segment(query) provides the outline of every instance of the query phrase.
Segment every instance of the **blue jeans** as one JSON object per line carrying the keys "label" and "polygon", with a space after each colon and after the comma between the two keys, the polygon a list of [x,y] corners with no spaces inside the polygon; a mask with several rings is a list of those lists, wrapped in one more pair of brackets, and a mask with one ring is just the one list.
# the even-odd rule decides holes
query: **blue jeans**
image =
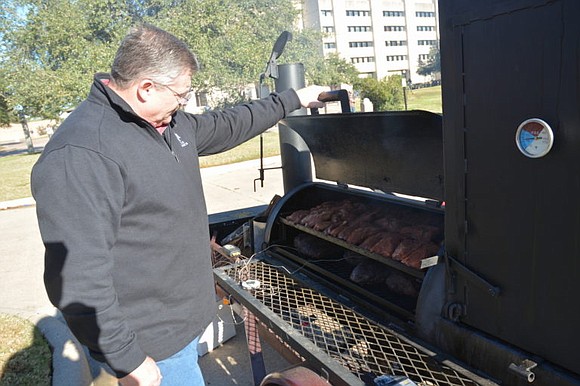
{"label": "blue jeans", "polygon": [[[183,349],[172,356],[164,360],[156,362],[160,370],[162,377],[161,386],[205,386],[205,384],[201,370],[198,364],[198,358],[197,345],[200,337],[197,337]],[[88,353],[88,349],[84,347],[93,376],[97,376],[101,369],[112,375],[114,374],[112,369],[105,363],[99,362],[92,358]]]}
{"label": "blue jeans", "polygon": [[182,350],[170,357],[164,360],[156,362],[161,371],[162,379],[161,386],[204,386],[205,384],[201,370],[198,364],[198,358],[197,345],[200,337],[198,337]]}

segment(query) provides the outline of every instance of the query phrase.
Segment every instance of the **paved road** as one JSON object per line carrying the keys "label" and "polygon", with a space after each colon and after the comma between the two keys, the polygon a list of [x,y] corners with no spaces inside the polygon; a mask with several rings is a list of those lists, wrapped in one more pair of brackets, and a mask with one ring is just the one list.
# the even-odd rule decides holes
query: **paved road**
{"label": "paved road", "polygon": [[[54,312],[44,289],[42,280],[43,268],[43,248],[38,229],[33,201],[29,199],[28,206],[0,210],[0,311],[19,315],[35,320]],[[259,160],[232,165],[202,169],[202,175],[209,214],[260,205],[268,204],[275,194],[283,195],[282,173],[280,169],[266,171],[265,186],[254,191],[254,179],[258,177]],[[201,358],[200,362],[204,371],[207,384],[224,386],[231,385],[253,385],[243,331],[243,326],[236,326],[237,335],[217,350]],[[265,344],[265,358],[268,371],[282,370],[289,365]],[[266,159],[265,167],[273,167],[279,165],[279,157]],[[24,151],[21,147],[6,150],[7,152]],[[39,147],[45,145],[40,141],[34,144]],[[7,145],[3,144],[3,152]]]}
{"label": "paved road", "polygon": [[[0,143],[0,157],[5,156],[19,154],[24,154],[28,151],[26,143],[15,141],[4,141]],[[32,139],[33,147],[35,152],[41,152],[45,145],[49,140],[48,136],[43,136],[41,137],[36,137]]]}

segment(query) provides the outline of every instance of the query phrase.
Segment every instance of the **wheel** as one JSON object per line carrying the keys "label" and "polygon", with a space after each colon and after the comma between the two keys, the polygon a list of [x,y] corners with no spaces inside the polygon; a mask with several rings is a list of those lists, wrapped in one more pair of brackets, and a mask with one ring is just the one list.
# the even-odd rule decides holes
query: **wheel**
{"label": "wheel", "polygon": [[329,382],[324,379],[314,372],[304,367],[298,366],[279,372],[275,372],[266,376],[261,383],[260,386],[276,386],[274,385],[283,386],[332,386]]}

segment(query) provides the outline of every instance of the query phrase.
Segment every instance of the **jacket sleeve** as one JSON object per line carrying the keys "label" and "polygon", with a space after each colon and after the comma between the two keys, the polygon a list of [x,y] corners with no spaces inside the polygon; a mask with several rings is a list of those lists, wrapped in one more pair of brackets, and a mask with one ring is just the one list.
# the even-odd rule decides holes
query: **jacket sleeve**
{"label": "jacket sleeve", "polygon": [[81,343],[87,346],[97,359],[105,361],[122,377],[136,368],[144,361],[146,356],[138,345],[135,334],[128,326],[118,302],[111,274],[114,262],[110,252],[115,242],[125,194],[123,180],[118,165],[95,152],[74,146],[66,146],[43,155],[33,169],[31,185],[36,204],[39,226],[45,247],[45,268],[44,281],[50,300],[63,314],[71,330]]}
{"label": "jacket sleeve", "polygon": [[300,101],[295,91],[291,89],[280,93],[272,93],[265,99],[254,101],[224,110],[211,112],[200,115],[185,114],[193,122],[199,155],[210,155],[228,150],[248,140],[270,128],[291,112],[301,107]]}

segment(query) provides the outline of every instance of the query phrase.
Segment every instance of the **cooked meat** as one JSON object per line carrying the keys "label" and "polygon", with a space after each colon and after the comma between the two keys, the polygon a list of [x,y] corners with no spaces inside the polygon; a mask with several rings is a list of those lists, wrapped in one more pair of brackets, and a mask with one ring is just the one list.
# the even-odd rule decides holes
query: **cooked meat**
{"label": "cooked meat", "polygon": [[419,269],[421,264],[421,260],[434,255],[439,251],[439,245],[429,241],[427,242],[408,238],[402,240],[399,245],[393,253],[392,258],[399,261],[408,266]]}
{"label": "cooked meat", "polygon": [[386,231],[397,232],[403,227],[407,225],[407,223],[398,218],[389,216],[378,219],[379,220],[375,220],[375,224],[381,228]]}
{"label": "cooked meat", "polygon": [[416,225],[412,226],[408,226],[401,228],[400,233],[405,236],[418,240],[427,241],[434,241],[440,238],[440,229],[436,227],[428,225]]}
{"label": "cooked meat", "polygon": [[295,211],[286,217],[287,220],[292,222],[295,223],[299,223],[303,218],[309,214],[310,214],[310,210],[306,210],[302,209],[304,210],[299,210]]}
{"label": "cooked meat", "polygon": [[346,237],[346,241],[351,244],[358,245],[371,235],[375,234],[381,230],[375,226],[369,225],[362,225],[355,229]]}
{"label": "cooked meat", "polygon": [[331,210],[325,209],[327,210],[321,210],[311,211],[311,213],[304,217],[299,223],[303,225],[311,228],[318,223],[328,221],[330,220],[332,214]]}
{"label": "cooked meat", "polygon": [[363,212],[359,212],[359,214],[354,221],[357,223],[366,223],[371,222],[375,220],[384,216],[384,211],[382,207],[378,206],[372,206],[367,209],[367,210]]}
{"label": "cooked meat", "polygon": [[361,227],[368,226],[368,224],[358,224],[354,222],[352,223],[347,223],[347,225],[341,229],[341,231],[337,233],[336,237],[337,237],[342,240],[346,240],[352,233]]}
{"label": "cooked meat", "polygon": [[383,231],[371,235],[364,240],[359,246],[364,249],[370,251],[373,246],[384,237],[389,233],[387,232],[381,232]]}
{"label": "cooked meat", "polygon": [[332,221],[321,221],[314,223],[314,225],[312,227],[314,230],[322,232],[331,225],[332,225]]}
{"label": "cooked meat", "polygon": [[394,260],[401,261],[403,260],[416,251],[420,249],[422,242],[418,240],[410,238],[404,238],[399,244],[391,256]]}
{"label": "cooked meat", "polygon": [[392,257],[393,253],[398,246],[402,239],[401,235],[394,232],[384,233],[382,238],[376,243],[371,247],[370,251],[381,255],[387,257]]}
{"label": "cooked meat", "polygon": [[421,261],[426,258],[433,256],[438,253],[439,247],[437,244],[430,242],[425,242],[419,248],[402,260],[402,263],[406,265],[417,269],[421,269]]}
{"label": "cooked meat", "polygon": [[324,233],[335,237],[341,231],[343,227],[348,225],[348,221],[342,221],[338,222],[334,222],[330,225],[324,230]]}
{"label": "cooked meat", "polygon": [[342,256],[342,248],[336,245],[314,236],[307,234],[299,234],[294,239],[294,246],[301,255],[315,259],[321,259],[331,257]]}
{"label": "cooked meat", "polygon": [[331,218],[332,222],[352,221],[357,217],[357,213],[354,207],[352,206],[344,206],[336,209]]}
{"label": "cooked meat", "polygon": [[395,272],[393,272],[387,277],[386,282],[387,288],[391,291],[401,295],[414,297],[418,296],[418,284],[412,279],[405,275]]}
{"label": "cooked meat", "polygon": [[355,267],[351,273],[350,278],[354,282],[360,284],[384,284],[387,278],[391,271],[383,264],[375,260],[367,258],[362,261]]}

